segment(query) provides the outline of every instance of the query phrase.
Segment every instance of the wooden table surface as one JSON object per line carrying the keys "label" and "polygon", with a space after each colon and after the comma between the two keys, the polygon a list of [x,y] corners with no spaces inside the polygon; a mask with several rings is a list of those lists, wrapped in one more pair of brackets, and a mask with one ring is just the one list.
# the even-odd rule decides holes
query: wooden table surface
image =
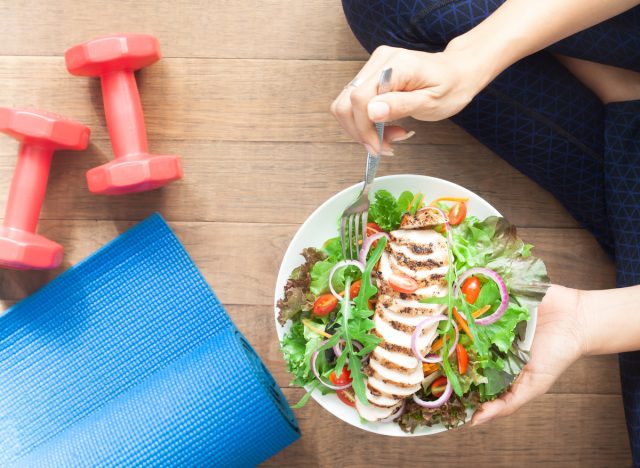
{"label": "wooden table surface", "polygon": [[[5,306],[21,299],[153,211],[160,211],[173,227],[236,322],[257,349],[291,402],[297,401],[303,391],[287,387],[289,381],[275,335],[272,305],[276,275],[282,256],[296,229],[317,206],[336,192],[362,179],[364,149],[350,141],[327,112],[331,100],[360,68],[367,55],[351,35],[338,0],[252,0],[103,2],[98,0],[45,2],[1,0],[2,36],[0,43],[0,105],[38,107],[66,115],[92,127],[91,147],[83,153],[57,153],[39,228],[41,233],[63,244],[66,252],[63,268],[50,272],[0,272],[0,298]],[[626,466],[630,464],[616,356],[584,358],[571,367],[549,393],[510,417],[476,429],[465,428],[426,438],[394,439],[365,433],[336,419],[313,402],[297,412],[303,438],[267,462],[266,466],[392,466],[455,462],[478,466]],[[456,182],[480,194],[509,218],[546,261],[553,281],[572,287],[605,288],[614,286],[614,269],[596,243],[551,196],[448,121],[431,124],[408,122],[418,136],[396,148],[396,157],[383,160],[378,174],[424,173]],[[68,47],[91,37],[117,32],[150,32],[158,37],[165,58],[138,75],[152,153],[182,155],[185,179],[156,192],[123,197],[98,197],[88,193],[83,173],[113,157],[103,115],[99,81],[68,75],[62,55]],[[5,204],[18,144],[3,135],[0,139],[0,206]]]}

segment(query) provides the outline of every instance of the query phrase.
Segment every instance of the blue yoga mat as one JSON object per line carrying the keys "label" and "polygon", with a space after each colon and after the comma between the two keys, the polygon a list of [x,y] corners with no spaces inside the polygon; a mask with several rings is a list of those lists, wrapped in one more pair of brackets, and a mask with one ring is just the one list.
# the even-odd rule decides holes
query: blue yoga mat
{"label": "blue yoga mat", "polygon": [[299,438],[298,426],[280,390],[247,341],[241,336],[169,227],[157,214],[125,233],[8,311],[0,320],[0,466],[252,466],[262,462]]}

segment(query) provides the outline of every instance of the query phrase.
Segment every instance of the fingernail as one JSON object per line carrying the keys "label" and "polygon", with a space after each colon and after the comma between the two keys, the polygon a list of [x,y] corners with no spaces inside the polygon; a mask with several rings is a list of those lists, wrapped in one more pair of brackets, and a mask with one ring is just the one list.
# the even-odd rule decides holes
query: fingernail
{"label": "fingernail", "polygon": [[364,144],[366,151],[370,154],[375,155],[379,154],[383,156],[394,156],[394,152],[393,149],[385,149],[378,153],[378,151],[368,144]]}
{"label": "fingernail", "polygon": [[400,142],[405,141],[409,139],[415,135],[415,131],[412,131],[405,133],[405,135],[393,139],[392,142],[397,143],[395,142]]}
{"label": "fingernail", "polygon": [[379,101],[375,101],[368,104],[368,112],[369,118],[373,121],[381,121],[385,120],[388,116],[390,111],[389,105],[385,102]]}
{"label": "fingernail", "polygon": [[481,413],[476,413],[473,418],[471,426],[474,427],[484,423],[489,419],[487,414]]}

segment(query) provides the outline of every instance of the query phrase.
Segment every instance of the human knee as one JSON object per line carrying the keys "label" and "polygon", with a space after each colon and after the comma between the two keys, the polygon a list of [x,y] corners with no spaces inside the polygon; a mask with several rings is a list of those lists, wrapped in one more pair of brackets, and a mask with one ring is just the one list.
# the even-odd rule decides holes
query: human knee
{"label": "human knee", "polygon": [[[505,0],[378,0],[374,3],[370,0],[343,0],[343,8],[348,22],[357,39],[370,52],[383,45],[428,51],[436,51],[444,49],[450,40],[471,29],[497,9]],[[393,15],[388,15],[388,11],[393,11]]]}

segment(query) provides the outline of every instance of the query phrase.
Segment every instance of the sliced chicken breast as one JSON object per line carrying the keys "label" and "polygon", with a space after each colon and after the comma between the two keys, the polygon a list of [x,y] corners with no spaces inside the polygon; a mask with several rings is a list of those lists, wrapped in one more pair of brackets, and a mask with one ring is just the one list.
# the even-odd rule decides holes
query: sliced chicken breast
{"label": "sliced chicken breast", "polygon": [[[391,409],[397,409],[403,400],[418,391],[424,378],[422,362],[416,358],[411,347],[411,339],[416,326],[426,318],[444,311],[445,305],[420,303],[420,299],[445,296],[447,292],[445,276],[448,268],[447,240],[439,233],[425,227],[443,224],[444,218],[433,210],[419,211],[415,216],[404,216],[402,229],[390,232],[391,241],[385,250],[375,271],[379,293],[373,319],[375,326],[373,332],[381,339],[381,343],[374,349],[366,369],[367,379],[367,397],[371,405],[365,405],[357,401],[356,406],[362,417],[368,420],[381,420],[392,414]],[[388,282],[393,275],[404,275],[418,281],[418,289],[411,294],[401,293],[391,288]],[[427,353],[437,334],[437,322],[425,327],[418,338],[417,347],[422,356]]]}
{"label": "sliced chicken breast", "polygon": [[368,384],[376,391],[386,396],[392,397],[398,400],[412,395],[420,388],[420,384],[407,387],[400,387],[385,380],[376,373],[372,372],[368,379]]}
{"label": "sliced chicken breast", "polygon": [[[378,304],[383,304],[386,310],[396,314],[407,316],[420,316],[423,318],[426,316],[440,314],[446,306],[438,304],[428,304],[422,303],[415,299],[409,299],[403,298],[396,294],[393,296],[386,294],[378,297]],[[439,297],[435,294],[432,296],[424,296],[427,297]],[[446,289],[445,289],[442,295],[446,295]]]}
{"label": "sliced chicken breast", "polygon": [[387,350],[383,347],[379,346],[373,351],[373,355],[381,362],[391,363],[390,367],[398,371],[403,370],[409,372],[416,368],[419,362],[417,358],[413,356],[409,356],[405,354]]}
{"label": "sliced chicken breast", "polygon": [[374,355],[370,360],[369,364],[371,368],[387,381],[402,385],[415,385],[421,383],[424,377],[424,374],[421,366],[417,366],[409,373],[403,373],[387,367],[378,362]]}
{"label": "sliced chicken breast", "polygon": [[369,402],[377,406],[388,408],[394,407],[398,404],[398,400],[394,398],[387,396],[372,390],[371,386],[367,382],[366,387],[366,395]]}
{"label": "sliced chicken breast", "polygon": [[382,419],[386,418],[390,416],[399,409],[401,403],[397,403],[391,407],[381,407],[376,405],[370,404],[367,405],[362,403],[357,397],[356,400],[356,408],[361,417],[366,420],[371,421],[378,421]]}
{"label": "sliced chicken breast", "polygon": [[408,213],[403,216],[401,223],[401,229],[421,229],[428,228],[443,224],[447,221],[447,218],[437,211],[428,208],[419,209],[414,215]]}

